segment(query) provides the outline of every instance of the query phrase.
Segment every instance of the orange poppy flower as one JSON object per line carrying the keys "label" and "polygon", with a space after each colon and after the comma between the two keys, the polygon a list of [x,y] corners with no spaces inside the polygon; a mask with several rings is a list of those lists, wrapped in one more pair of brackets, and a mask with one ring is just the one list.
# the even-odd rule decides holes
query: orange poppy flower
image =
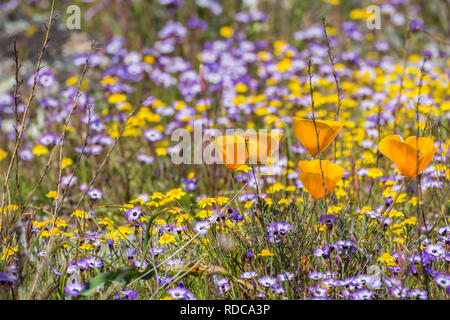
{"label": "orange poppy flower", "polygon": [[399,135],[389,135],[381,140],[379,144],[379,151],[392,160],[402,175],[406,177],[414,177],[421,173],[428,165],[432,159],[437,149],[433,144],[433,140],[428,137],[422,137],[410,136],[404,142]]}
{"label": "orange poppy flower", "polygon": [[[301,171],[299,178],[309,193],[316,199],[322,198],[334,190],[337,184],[341,179],[345,171],[342,167],[327,160],[322,160],[316,159],[309,161],[300,161],[298,165]],[[324,188],[324,181],[325,183],[325,191]],[[323,170],[323,176],[321,175]]]}
{"label": "orange poppy flower", "polygon": [[245,145],[245,140],[243,137],[236,135],[226,135],[217,137],[214,142],[215,147],[221,159],[224,166],[231,170],[235,170],[245,163],[248,158],[248,154],[247,149]]}
{"label": "orange poppy flower", "polygon": [[259,132],[248,132],[246,133],[238,133],[238,135],[248,140],[248,151],[250,159],[252,163],[261,164],[266,163],[268,157],[269,159],[278,147],[280,141],[283,134],[279,132],[273,132],[268,134]]}
{"label": "orange poppy flower", "polygon": [[317,140],[317,136],[313,120],[309,119],[305,119],[297,117],[293,117],[294,123],[294,130],[298,139],[308,152],[316,155],[320,152],[324,152],[336,137],[340,130],[343,126],[343,124],[337,121],[325,120],[315,120],[318,134],[319,138],[319,152],[318,149]]}

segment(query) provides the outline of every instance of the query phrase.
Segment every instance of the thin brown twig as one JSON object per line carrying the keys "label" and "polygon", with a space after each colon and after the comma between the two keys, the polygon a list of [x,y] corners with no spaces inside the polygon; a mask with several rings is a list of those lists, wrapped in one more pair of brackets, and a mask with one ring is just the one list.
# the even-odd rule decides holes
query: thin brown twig
{"label": "thin brown twig", "polygon": [[422,31],[427,35],[438,42],[439,42],[447,46],[450,46],[450,43],[444,39],[443,39],[427,30],[424,29],[420,27],[417,28]]}
{"label": "thin brown twig", "polygon": [[[19,74],[22,65],[19,62],[19,53],[17,49],[17,38],[15,38],[13,46],[15,70],[15,82],[13,95],[14,97],[14,102],[15,126],[15,138],[17,143],[19,132],[19,113],[18,109],[21,101],[20,94],[20,88],[23,82],[20,78]],[[18,202],[18,206],[21,207],[20,187],[19,182],[19,157],[16,157],[15,177],[16,185],[16,190]]]}
{"label": "thin brown twig", "polygon": [[[417,198],[418,204],[417,202],[416,211],[418,220],[421,214],[425,234],[429,233],[428,232],[428,227],[424,212],[423,203],[421,180],[421,176],[419,173],[419,160],[420,156],[419,151],[419,146],[420,128],[419,123],[420,119],[419,110],[421,94],[421,90],[423,85],[423,80],[425,72],[425,64],[427,60],[425,56],[422,64],[419,83],[418,88],[418,92],[416,106],[416,170],[416,180]],[[427,292],[428,296],[430,296],[429,286],[427,273],[422,262],[421,264],[422,268],[423,284]],[[422,237],[422,232],[421,227],[418,228],[419,236],[418,249],[420,253],[420,241]]]}
{"label": "thin brown twig", "polygon": [[[52,161],[54,153],[59,146],[60,150],[60,154],[59,167],[60,167],[57,185],[57,195],[60,194],[61,180],[61,175],[62,171],[61,164],[62,153],[64,144],[63,144],[72,114],[78,104],[78,100],[80,95],[81,86],[85,75],[89,67],[89,60],[94,49],[95,43],[93,42],[80,77],[76,94],[72,106],[71,111],[67,119],[61,135],[58,141],[52,151],[52,155],[50,155],[45,171],[46,173]],[[37,275],[31,285],[27,298],[29,299],[34,296],[34,289],[42,274],[44,267],[47,263],[50,255],[51,247],[53,243],[53,232],[57,217],[58,214],[62,206],[66,192],[63,192],[61,204],[58,208],[58,196],[56,200],[55,211],[53,215],[52,224],[50,231],[50,237],[46,249],[47,254],[37,269]],[[77,161],[77,166],[69,181],[69,185],[81,160],[89,135],[89,129],[86,137],[84,146]],[[32,193],[38,188],[45,175],[43,175],[40,180],[37,186],[33,189]],[[31,199],[31,194],[24,205],[23,210]],[[90,124],[90,108],[89,112],[88,129]]]}
{"label": "thin brown twig", "polygon": [[320,155],[321,155],[319,141],[319,130],[318,132],[315,116],[315,111],[314,100],[313,96],[314,90],[312,84],[311,63],[311,59],[309,59],[308,62],[308,74],[309,78],[310,94],[311,100],[312,114],[312,118],[315,130],[317,142],[317,147],[319,164],[322,178],[322,183],[324,191],[325,196],[325,208],[327,213],[328,211],[328,207],[326,199],[327,190],[326,187],[325,179],[323,170]]}
{"label": "thin brown twig", "polygon": [[33,188],[26,200],[23,206],[23,211],[31,200],[32,197],[37,190],[40,186],[44,179],[47,174],[50,167],[53,162],[53,158],[60,143],[65,139],[67,132],[73,113],[77,107],[80,95],[82,83],[89,68],[89,59],[92,54],[95,47],[95,42],[92,42],[89,54],[88,55],[87,62],[84,66],[80,77],[78,82],[78,86],[76,91],[75,98],[72,104],[71,109],[66,119],[66,121],[59,139],[51,151],[45,168],[37,183]]}
{"label": "thin brown twig", "polygon": [[329,59],[331,63],[333,75],[335,82],[338,98],[337,106],[337,110],[335,119],[338,121],[339,119],[341,106],[342,104],[342,92],[337,75],[335,65],[335,56],[331,54],[331,49],[330,42],[326,29],[326,21],[325,17],[322,17],[322,22],[326,41],[328,50],[327,49]]}
{"label": "thin brown twig", "polygon": [[[49,38],[51,27],[53,21],[54,13],[55,0],[52,1],[48,23],[46,30],[43,44],[37,61],[36,70],[34,75],[32,88],[22,117],[20,130],[18,135],[16,141],[13,153],[9,163],[3,187],[2,201],[1,208],[0,212],[3,212],[5,204],[6,196],[6,190],[8,186],[9,179],[14,161],[17,156],[19,147],[21,142],[24,131],[25,125],[30,107],[35,95],[35,92],[37,84],[38,75],[41,69],[41,63],[47,47],[50,38]],[[2,218],[0,215],[0,241],[2,238]]]}
{"label": "thin brown twig", "polygon": [[[48,253],[52,251],[53,239],[53,233],[57,219],[61,210],[66,196],[69,189],[70,184],[78,169],[85,150],[87,146],[90,134],[91,112],[91,108],[88,108],[88,115],[87,132],[82,149],[78,158],[74,169],[68,181],[67,186],[61,193],[62,167],[62,165],[63,143],[60,144],[59,174],[57,184],[57,197],[55,203],[55,210],[52,218],[52,222],[50,230],[50,235],[49,240],[47,244],[46,251]],[[43,267],[48,262],[49,254],[47,254],[43,262]],[[88,64],[89,57],[85,63]],[[62,192],[61,199],[59,196]],[[39,267],[38,272],[41,270]]]}

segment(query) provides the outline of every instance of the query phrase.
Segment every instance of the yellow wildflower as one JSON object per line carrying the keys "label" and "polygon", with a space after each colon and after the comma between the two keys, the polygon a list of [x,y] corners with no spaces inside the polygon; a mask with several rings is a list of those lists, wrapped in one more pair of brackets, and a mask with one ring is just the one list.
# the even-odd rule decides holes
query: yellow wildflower
{"label": "yellow wildflower", "polygon": [[162,235],[158,241],[161,244],[167,244],[171,243],[176,244],[177,242],[174,236],[167,233],[166,233]]}
{"label": "yellow wildflower", "polygon": [[233,36],[234,32],[233,28],[229,26],[223,26],[219,31],[220,35],[225,38],[229,38]]}
{"label": "yellow wildflower", "polygon": [[61,161],[61,168],[63,169],[73,164],[73,162],[71,158],[63,158]]}
{"label": "yellow wildflower", "polygon": [[32,151],[36,156],[39,156],[47,154],[49,151],[46,146],[39,144],[35,146]]}
{"label": "yellow wildflower", "polygon": [[258,255],[263,257],[272,256],[275,254],[271,253],[269,249],[263,249],[260,254],[259,252]]}
{"label": "yellow wildflower", "polygon": [[55,190],[49,192],[45,195],[49,198],[56,199],[57,197],[57,191],[53,191]]}
{"label": "yellow wildflower", "polygon": [[10,246],[10,248],[6,248],[3,253],[2,258],[1,256],[0,260],[4,260],[9,257],[13,255],[17,252],[18,248],[16,247],[11,248]]}

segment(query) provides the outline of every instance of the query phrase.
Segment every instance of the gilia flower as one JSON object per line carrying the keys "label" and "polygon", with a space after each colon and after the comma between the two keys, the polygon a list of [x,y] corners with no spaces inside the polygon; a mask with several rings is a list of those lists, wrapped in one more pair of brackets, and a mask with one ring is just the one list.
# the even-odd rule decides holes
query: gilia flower
{"label": "gilia flower", "polygon": [[230,170],[235,170],[245,163],[248,158],[248,153],[246,149],[245,143],[245,139],[241,136],[235,135],[226,135],[217,137],[214,142],[215,147],[218,152],[223,164]]}
{"label": "gilia flower", "polygon": [[336,137],[338,133],[343,126],[343,124],[337,121],[325,120],[315,120],[318,134],[319,138],[319,150],[318,152],[317,137],[316,130],[314,125],[314,121],[310,119],[304,119],[297,117],[293,117],[294,123],[294,130],[298,139],[299,139],[304,148],[310,153],[315,154],[322,152],[327,149],[327,148]]}
{"label": "gilia flower", "polygon": [[261,164],[266,163],[268,157],[269,159],[278,147],[280,141],[283,134],[279,132],[273,132],[268,134],[264,133],[256,132],[250,133],[238,133],[239,136],[245,138],[243,139],[248,139],[247,146],[250,160],[252,163]]}
{"label": "gilia flower", "polygon": [[[298,164],[301,171],[299,178],[309,193],[316,199],[322,198],[334,190],[337,184],[341,179],[345,171],[342,167],[327,160],[323,160],[315,159],[317,160],[305,161],[300,161]],[[324,189],[323,182],[325,182],[325,191]],[[323,178],[322,175],[322,170],[323,172]]]}
{"label": "gilia flower", "polygon": [[403,142],[402,138],[398,135],[390,135],[382,139],[379,145],[379,151],[392,160],[402,175],[406,177],[414,177],[421,173],[428,165],[432,159],[437,149],[433,144],[433,140],[431,138],[427,137],[418,138],[414,136],[410,136]]}

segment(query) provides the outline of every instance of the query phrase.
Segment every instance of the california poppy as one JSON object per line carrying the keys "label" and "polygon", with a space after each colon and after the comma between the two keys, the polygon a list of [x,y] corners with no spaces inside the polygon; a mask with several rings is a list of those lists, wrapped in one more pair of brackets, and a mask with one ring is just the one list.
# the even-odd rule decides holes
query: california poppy
{"label": "california poppy", "polygon": [[267,158],[271,157],[277,148],[281,139],[283,133],[277,132],[273,132],[268,134],[259,132],[258,133],[254,132],[246,133],[238,133],[238,135],[246,139],[249,156],[252,163],[262,164],[267,162]]}
{"label": "california poppy", "polygon": [[422,137],[410,136],[404,142],[399,135],[389,135],[381,140],[379,144],[379,151],[392,160],[402,175],[406,177],[414,177],[421,173],[428,165],[432,159],[437,149],[433,144],[433,140],[428,137]]}
{"label": "california poppy", "polygon": [[236,135],[226,135],[224,136],[220,136],[215,139],[214,144],[225,167],[231,170],[235,170],[245,163],[248,158],[248,154],[247,149],[245,145],[245,140],[243,137]]}
{"label": "california poppy", "polygon": [[[298,165],[301,171],[299,178],[307,190],[314,198],[318,199],[322,198],[334,190],[337,184],[341,179],[345,171],[342,167],[327,160],[322,160],[317,159],[309,161],[300,161]],[[324,182],[325,184],[325,191],[324,188]]]}
{"label": "california poppy", "polygon": [[316,125],[319,138],[319,150],[318,152],[317,135],[315,126],[313,120],[309,119],[305,119],[297,117],[293,117],[294,123],[294,130],[298,139],[299,139],[301,143],[308,152],[316,155],[320,152],[324,152],[336,137],[338,133],[343,126],[343,124],[337,121],[325,120],[315,120]]}

